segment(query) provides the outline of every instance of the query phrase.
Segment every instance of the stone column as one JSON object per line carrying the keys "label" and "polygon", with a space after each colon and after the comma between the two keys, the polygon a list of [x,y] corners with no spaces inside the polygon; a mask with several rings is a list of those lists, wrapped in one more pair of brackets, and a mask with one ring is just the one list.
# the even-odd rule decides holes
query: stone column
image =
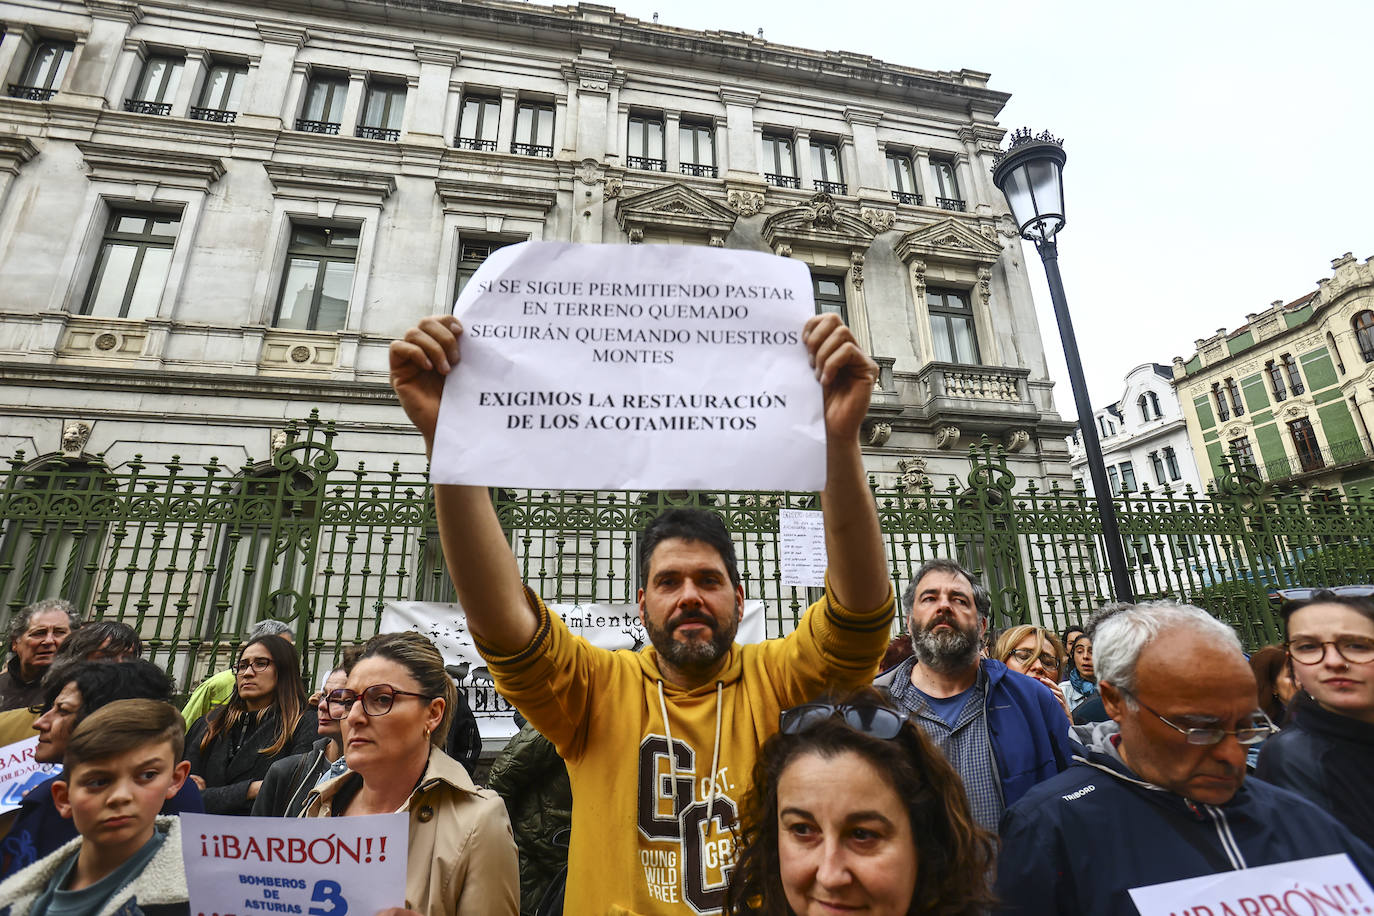
{"label": "stone column", "polygon": [[[576,97],[577,121],[573,153],[574,158],[591,158],[601,162],[606,157],[610,114],[609,110],[610,82],[607,74],[599,71],[583,72],[580,68]],[[574,104],[570,97],[569,104]]]}
{"label": "stone column", "polygon": [[115,110],[122,110],[124,100],[131,92],[135,85],[136,74],[141,71],[143,63],[143,43],[136,39],[126,38],[122,51],[116,64],[105,94],[106,107]]}
{"label": "stone column", "polygon": [[914,152],[914,176],[918,193],[924,205],[931,207],[936,206],[933,190],[939,186],[933,182],[929,156],[928,152],[923,149],[919,149]]}
{"label": "stone column", "polygon": [[4,213],[4,207],[9,189],[13,180],[19,173],[23,165],[37,153],[37,148],[28,138],[13,134],[0,134],[0,213]]}
{"label": "stone column", "polygon": [[367,72],[354,71],[349,73],[349,84],[342,114],[340,118],[340,136],[353,136],[361,121],[361,114],[367,87]]}
{"label": "stone column", "polygon": [[295,121],[303,109],[306,87],[309,79],[310,65],[301,61],[296,61],[292,66],[286,93],[280,100],[279,125],[285,129],[295,129]]}
{"label": "stone column", "polygon": [[852,142],[846,148],[852,150],[855,160],[855,171],[849,175],[851,193],[864,197],[891,202],[890,190],[886,187],[887,182],[885,156],[878,140],[876,128],[882,117],[882,111],[849,106],[845,110],[845,116],[852,132]]}
{"label": "stone column", "polygon": [[258,24],[257,29],[264,44],[255,72],[250,72],[237,123],[269,129],[280,129],[287,112],[295,109],[304,80],[304,69],[296,70],[295,65],[296,55],[310,37],[306,30],[272,25]]}
{"label": "stone column", "polygon": [[33,33],[30,27],[19,24],[10,24],[5,27],[0,45],[0,80],[6,88],[11,83],[17,83],[22,75],[22,69],[27,62],[33,46]]}
{"label": "stone column", "polygon": [[498,124],[498,134],[497,143],[499,152],[510,153],[514,137],[518,99],[517,91],[512,88],[503,88],[500,92],[501,103]]}
{"label": "stone column", "polygon": [[675,175],[679,174],[680,156],[680,112],[665,112],[664,123],[664,149],[665,167],[667,172]]}
{"label": "stone column", "polygon": [[199,83],[210,68],[210,55],[204,49],[194,49],[187,52],[179,86],[172,105],[171,114],[177,117],[189,117],[189,110],[192,105]]}
{"label": "stone column", "polygon": [[815,193],[811,166],[810,133],[809,129],[797,129],[794,134],[793,147],[793,153],[795,169],[799,182],[800,190],[809,194]]}
{"label": "stone column", "polygon": [[960,193],[965,203],[966,212],[972,213],[979,202],[986,199],[981,192],[981,188],[974,178],[968,156],[961,155],[956,159],[955,168],[958,179]]}
{"label": "stone column", "polygon": [[[712,134],[714,162],[718,170],[718,174],[724,175],[726,171],[725,165],[729,160],[730,148],[728,122],[723,116],[712,119],[713,130]],[[758,180],[757,174],[753,179]]]}
{"label": "stone column", "polygon": [[969,211],[973,211],[975,202],[995,205],[1002,197],[992,181],[990,166],[980,145],[980,141],[976,131],[971,128],[962,128],[958,135],[965,148],[968,161],[964,163],[961,178],[966,174],[972,180],[972,187],[965,193],[970,202]]}
{"label": "stone column", "polygon": [[88,0],[87,7],[92,18],[90,30],[85,39],[83,48],[74,56],[72,72],[68,73],[65,91],[90,98],[94,104],[103,105],[128,35],[129,29],[141,19],[141,13],[135,3],[118,0]]}
{"label": "stone column", "polygon": [[406,141],[443,146],[446,128],[445,121],[450,83],[453,71],[459,60],[459,52],[439,47],[417,45],[415,50],[420,66],[418,81],[413,91],[408,90],[402,137]]}
{"label": "stone column", "polygon": [[[721,98],[726,107],[726,142],[722,145],[720,162],[723,176],[729,179],[736,179],[754,184],[760,181],[760,165],[753,116],[753,110],[760,98],[757,91],[736,87],[722,87],[720,91]],[[727,150],[729,158],[723,158]]]}

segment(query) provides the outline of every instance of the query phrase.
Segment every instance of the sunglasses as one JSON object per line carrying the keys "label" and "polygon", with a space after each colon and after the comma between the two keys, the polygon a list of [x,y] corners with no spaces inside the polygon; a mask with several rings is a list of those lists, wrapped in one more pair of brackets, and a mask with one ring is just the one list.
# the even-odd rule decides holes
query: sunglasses
{"label": "sunglasses", "polygon": [[801,734],[820,723],[831,718],[839,718],[855,730],[872,737],[889,740],[897,737],[908,718],[906,713],[888,707],[878,706],[859,706],[816,702],[800,705],[783,711],[780,716],[780,731],[787,735]]}
{"label": "sunglasses", "polygon": [[1374,597],[1374,585],[1341,585],[1324,588],[1288,588],[1276,589],[1273,594],[1277,594],[1285,601],[1306,601],[1311,599],[1317,591],[1327,591],[1339,596],[1348,597]]}

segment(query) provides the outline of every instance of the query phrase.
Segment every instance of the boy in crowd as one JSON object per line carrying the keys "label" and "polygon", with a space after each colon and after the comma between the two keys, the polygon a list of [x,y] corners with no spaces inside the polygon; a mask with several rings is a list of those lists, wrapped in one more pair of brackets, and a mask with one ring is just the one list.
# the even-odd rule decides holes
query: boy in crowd
{"label": "boy in crowd", "polygon": [[190,916],[178,818],[157,816],[165,801],[177,793],[188,776],[189,764],[180,761],[185,737],[184,722],[174,707],[158,700],[132,699],[109,703],[83,720],[68,742],[62,778],[53,784],[52,796],[61,814],[72,819],[81,836],[0,884],[0,916],[46,916],[51,913],[78,914],[117,913],[121,916]]}

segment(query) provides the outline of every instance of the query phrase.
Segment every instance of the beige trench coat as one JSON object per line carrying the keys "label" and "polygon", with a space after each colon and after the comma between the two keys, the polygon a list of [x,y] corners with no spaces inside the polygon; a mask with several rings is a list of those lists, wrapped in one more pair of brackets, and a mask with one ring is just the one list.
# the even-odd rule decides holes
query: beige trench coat
{"label": "beige trench coat", "polygon": [[[402,809],[410,814],[405,906],[426,916],[519,916],[518,854],[504,803],[494,791],[477,788],[462,765],[433,746],[424,775]],[[331,817],[333,797],[350,781],[361,779],[356,773],[348,772],[315,788],[302,817]]]}

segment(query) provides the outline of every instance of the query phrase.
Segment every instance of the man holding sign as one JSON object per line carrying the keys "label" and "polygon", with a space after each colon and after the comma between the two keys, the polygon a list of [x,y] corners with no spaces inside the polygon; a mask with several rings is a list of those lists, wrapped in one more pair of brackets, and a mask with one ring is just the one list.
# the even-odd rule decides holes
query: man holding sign
{"label": "man holding sign", "polygon": [[[810,361],[823,398],[825,471],[822,498],[829,565],[825,597],[810,608],[797,630],[786,638],[743,647],[733,642],[744,596],[729,532],[713,513],[674,509],[652,522],[641,537],[639,613],[653,645],[638,653],[601,651],[575,635],[526,586],[484,487],[435,485],[443,552],[475,640],[500,690],[557,749],[568,765],[575,801],[564,912],[582,914],[719,914],[734,855],[731,834],[761,743],[777,729],[780,711],[830,689],[851,689],[868,683],[888,641],[893,604],[874,501],[867,489],[858,438],[878,370],[836,315],[821,315],[791,329]],[[445,380],[459,360],[464,324],[449,316],[426,319],[391,346],[391,378],[405,410],[433,451]],[[777,453],[770,460],[783,467],[793,456]]]}
{"label": "man holding sign", "polygon": [[[1257,708],[1255,679],[1232,629],[1194,606],[1158,603],[1129,606],[1098,623],[1094,636],[1095,666],[1106,711],[1114,721],[1097,727],[1092,745],[1068,770],[1038,785],[1007,811],[1002,821],[997,893],[1012,914],[1170,915],[1208,916],[1291,913],[1280,904],[1291,891],[1291,875],[1318,873],[1297,860],[1346,855],[1366,878],[1374,874],[1374,852],[1320,808],[1294,794],[1258,780],[1246,780],[1246,748],[1265,739],[1274,729]],[[1183,881],[1245,869],[1243,897],[1259,907],[1267,897],[1279,908],[1208,908],[1224,897],[1178,896],[1162,887],[1179,882],[1194,890],[1203,885]],[[1291,869],[1267,870],[1259,867],[1292,862]]]}

